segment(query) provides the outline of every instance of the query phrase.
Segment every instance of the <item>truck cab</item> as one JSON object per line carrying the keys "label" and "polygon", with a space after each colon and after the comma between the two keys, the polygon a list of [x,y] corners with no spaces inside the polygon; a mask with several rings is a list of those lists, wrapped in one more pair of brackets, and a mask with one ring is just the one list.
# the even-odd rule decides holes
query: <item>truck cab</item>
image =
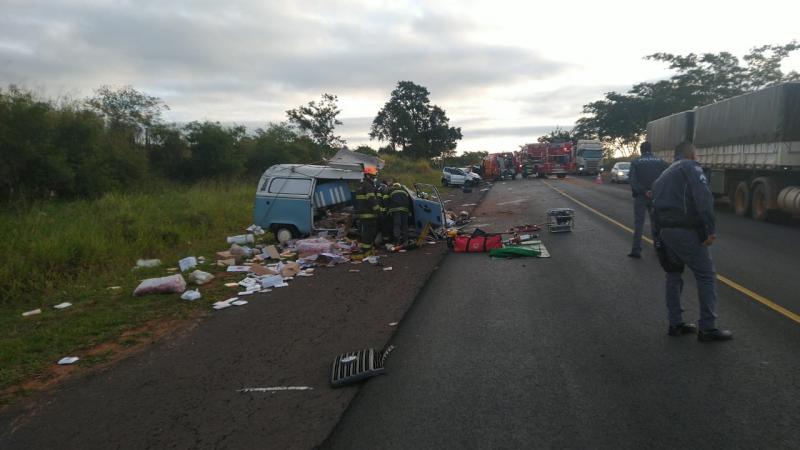
{"label": "truck cab", "polygon": [[602,143],[597,140],[578,140],[575,149],[575,173],[580,174],[584,174],[595,175],[602,171],[603,149]]}

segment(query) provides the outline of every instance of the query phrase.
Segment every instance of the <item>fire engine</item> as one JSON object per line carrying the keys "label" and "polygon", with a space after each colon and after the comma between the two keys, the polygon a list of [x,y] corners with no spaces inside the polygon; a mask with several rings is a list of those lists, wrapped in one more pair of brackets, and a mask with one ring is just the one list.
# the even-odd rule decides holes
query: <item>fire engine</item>
{"label": "fire engine", "polygon": [[522,168],[523,177],[533,176],[544,178],[550,175],[555,175],[559,178],[564,178],[568,173],[575,171],[575,164],[573,158],[573,145],[570,141],[561,143],[541,143],[527,144],[522,147],[519,153],[519,157]]}

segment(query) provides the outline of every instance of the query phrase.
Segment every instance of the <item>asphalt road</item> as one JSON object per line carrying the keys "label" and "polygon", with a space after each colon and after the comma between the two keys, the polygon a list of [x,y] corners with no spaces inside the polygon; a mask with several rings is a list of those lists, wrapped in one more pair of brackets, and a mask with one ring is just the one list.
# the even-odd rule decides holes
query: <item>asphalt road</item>
{"label": "asphalt road", "polygon": [[[733,342],[699,343],[693,336],[667,337],[662,272],[647,244],[643,260],[628,259],[631,235],[619,226],[577,204],[552,188],[558,189],[623,225],[632,226],[631,200],[627,186],[594,185],[589,178],[561,180],[518,180],[496,184],[477,211],[482,227],[496,232],[517,224],[542,222],[549,207],[573,207],[577,213],[574,233],[541,235],[553,258],[547,259],[497,260],[482,254],[449,254],[401,323],[393,342],[396,347],[387,364],[388,375],[370,380],[357,396],[325,446],[333,448],[800,448],[796,425],[800,419],[800,325],[736,289],[718,283],[718,324],[735,332]],[[719,211],[719,237],[712,250],[719,274],[772,302],[800,314],[798,263],[800,227],[759,223]],[[693,321],[698,317],[695,284],[687,272],[684,294],[685,319]]]}

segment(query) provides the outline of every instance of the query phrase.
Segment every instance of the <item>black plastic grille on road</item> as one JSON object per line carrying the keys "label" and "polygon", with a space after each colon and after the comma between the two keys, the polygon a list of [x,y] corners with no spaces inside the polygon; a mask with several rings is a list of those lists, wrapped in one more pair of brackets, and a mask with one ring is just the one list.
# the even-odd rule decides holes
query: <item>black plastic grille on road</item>
{"label": "black plastic grille on road", "polygon": [[338,387],[357,382],[370,377],[385,373],[384,362],[392,348],[391,346],[383,352],[375,350],[371,348],[343,354],[337,356],[333,361],[331,375],[331,386]]}

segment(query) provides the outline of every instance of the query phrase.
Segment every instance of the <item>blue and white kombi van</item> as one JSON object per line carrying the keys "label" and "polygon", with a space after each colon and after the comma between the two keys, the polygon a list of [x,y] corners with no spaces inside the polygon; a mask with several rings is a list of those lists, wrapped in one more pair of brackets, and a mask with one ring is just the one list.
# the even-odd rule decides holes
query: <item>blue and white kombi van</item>
{"label": "blue and white kombi van", "polygon": [[[257,189],[254,208],[254,224],[274,233],[278,241],[283,242],[293,238],[311,235],[321,230],[314,227],[315,219],[324,216],[325,210],[343,207],[352,204],[351,186],[360,182],[363,177],[363,171],[318,165],[280,164],[268,168],[261,177]],[[444,209],[436,188],[428,185],[415,185],[415,191],[408,191],[413,205],[412,211],[413,228],[420,230],[427,222],[435,229],[445,225]]]}

